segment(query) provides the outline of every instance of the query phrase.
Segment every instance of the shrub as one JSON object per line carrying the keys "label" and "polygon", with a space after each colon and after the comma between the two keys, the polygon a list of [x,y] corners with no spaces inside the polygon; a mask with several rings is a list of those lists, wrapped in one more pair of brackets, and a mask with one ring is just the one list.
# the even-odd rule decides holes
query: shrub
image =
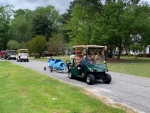
{"label": "shrub", "polygon": [[148,53],[144,55],[146,56],[144,57],[150,57],[150,53]]}
{"label": "shrub", "polygon": [[140,53],[139,52],[138,57],[143,57],[144,55],[144,53]]}

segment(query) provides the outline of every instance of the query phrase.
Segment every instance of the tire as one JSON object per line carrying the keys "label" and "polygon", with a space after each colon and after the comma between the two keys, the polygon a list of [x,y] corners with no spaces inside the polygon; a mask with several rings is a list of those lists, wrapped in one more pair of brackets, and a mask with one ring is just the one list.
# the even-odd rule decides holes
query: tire
{"label": "tire", "polygon": [[46,67],[44,67],[44,72],[46,69]]}
{"label": "tire", "polygon": [[95,83],[95,79],[94,75],[90,74],[88,74],[86,78],[86,80],[87,84],[91,85]]}
{"label": "tire", "polygon": [[54,71],[52,70],[54,69],[50,68],[50,72]]}
{"label": "tire", "polygon": [[107,84],[109,84],[111,82],[111,78],[110,74],[105,74],[105,76],[103,78],[103,82]]}
{"label": "tire", "polygon": [[68,72],[68,76],[71,80],[72,78],[73,80],[74,76],[71,71],[70,69]]}

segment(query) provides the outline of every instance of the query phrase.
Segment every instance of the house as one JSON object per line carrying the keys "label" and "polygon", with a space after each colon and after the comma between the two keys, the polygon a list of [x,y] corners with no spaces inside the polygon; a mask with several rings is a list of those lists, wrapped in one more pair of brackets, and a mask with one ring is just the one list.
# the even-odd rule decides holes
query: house
{"label": "house", "polygon": [[150,46],[149,44],[146,48],[145,53],[150,53]]}

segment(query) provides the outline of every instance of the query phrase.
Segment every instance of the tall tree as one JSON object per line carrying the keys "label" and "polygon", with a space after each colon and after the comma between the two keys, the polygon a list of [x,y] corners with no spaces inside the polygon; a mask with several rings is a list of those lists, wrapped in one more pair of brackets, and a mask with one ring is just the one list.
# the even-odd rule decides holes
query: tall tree
{"label": "tall tree", "polygon": [[64,54],[64,50],[66,45],[64,38],[64,35],[61,33],[57,33],[59,34],[53,34],[53,35],[52,39],[51,37],[48,43],[47,44],[47,50],[52,53],[55,54],[59,54],[60,51],[63,55]]}
{"label": "tall tree", "polygon": [[46,37],[46,38],[48,42],[50,35],[51,37],[52,32],[56,32],[55,33],[58,31],[59,21],[58,22],[59,18],[59,12],[53,7],[55,6],[46,6],[48,7],[43,8],[45,7],[40,7],[36,8],[34,12],[34,16],[32,22],[33,27],[32,28],[33,35],[42,35]]}
{"label": "tall tree", "polygon": [[[123,46],[127,46],[131,44],[131,39],[130,35],[140,33],[141,37],[145,36],[144,40],[150,39],[145,37],[149,35],[149,33],[145,31],[149,29],[149,18],[148,20],[149,12],[149,7],[146,3],[138,5],[136,3],[139,1],[132,1],[128,3],[123,3],[125,2],[121,0],[117,1],[112,0],[106,1],[107,2],[99,7],[96,3],[99,1],[95,0],[94,0],[93,5],[91,0],[87,0],[86,2],[87,4],[81,2],[81,4],[76,4],[71,12],[71,17],[63,27],[64,30],[68,30],[67,34],[68,33],[72,40],[76,42],[76,44],[81,44],[81,39],[86,45],[89,39],[90,44],[96,44],[109,45],[112,47],[118,47],[119,49],[119,53],[118,58],[119,60],[122,50]],[[90,29],[88,31],[88,28],[92,28]]]}
{"label": "tall tree", "polygon": [[0,49],[2,49],[6,50],[7,45],[6,47],[8,41],[10,37],[10,31],[11,33],[10,28],[11,18],[13,14],[13,6],[11,5],[7,5],[5,6],[0,6]]}
{"label": "tall tree", "polygon": [[22,43],[26,42],[31,39],[32,35],[31,29],[32,31],[32,26],[31,22],[32,20],[32,16],[33,12],[31,10],[25,9],[19,9],[15,11],[14,14],[14,18],[11,24],[11,28],[12,34],[11,33],[12,37],[10,37],[14,40],[18,41],[18,42]]}

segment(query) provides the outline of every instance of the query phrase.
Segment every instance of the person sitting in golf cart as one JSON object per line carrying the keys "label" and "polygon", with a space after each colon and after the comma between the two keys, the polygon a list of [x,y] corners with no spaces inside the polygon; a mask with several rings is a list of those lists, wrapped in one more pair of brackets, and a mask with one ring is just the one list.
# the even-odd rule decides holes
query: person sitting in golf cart
{"label": "person sitting in golf cart", "polygon": [[69,63],[67,63],[68,73],[69,71],[69,67],[74,65],[75,52],[73,51],[72,51],[70,56]]}
{"label": "person sitting in golf cart", "polygon": [[71,51],[70,59],[70,63],[73,64],[75,55],[75,54],[74,50],[72,53]]}
{"label": "person sitting in golf cart", "polygon": [[74,62],[75,67],[79,66],[80,63],[81,65],[82,56],[82,52],[80,50],[76,50],[78,51],[75,51]]}
{"label": "person sitting in golf cart", "polygon": [[80,67],[81,67],[81,72],[83,76],[84,74],[87,63],[86,56],[83,56]]}
{"label": "person sitting in golf cart", "polygon": [[93,56],[92,52],[89,52],[89,55],[87,57],[87,64],[94,64],[94,56],[93,58],[94,54]]}
{"label": "person sitting in golf cart", "polygon": [[81,67],[79,68],[80,70],[82,75],[84,75],[85,68],[87,63],[86,60],[86,56],[83,56],[83,53],[79,51],[77,51],[76,54],[75,59],[74,57],[75,62],[74,62],[76,67]]}

